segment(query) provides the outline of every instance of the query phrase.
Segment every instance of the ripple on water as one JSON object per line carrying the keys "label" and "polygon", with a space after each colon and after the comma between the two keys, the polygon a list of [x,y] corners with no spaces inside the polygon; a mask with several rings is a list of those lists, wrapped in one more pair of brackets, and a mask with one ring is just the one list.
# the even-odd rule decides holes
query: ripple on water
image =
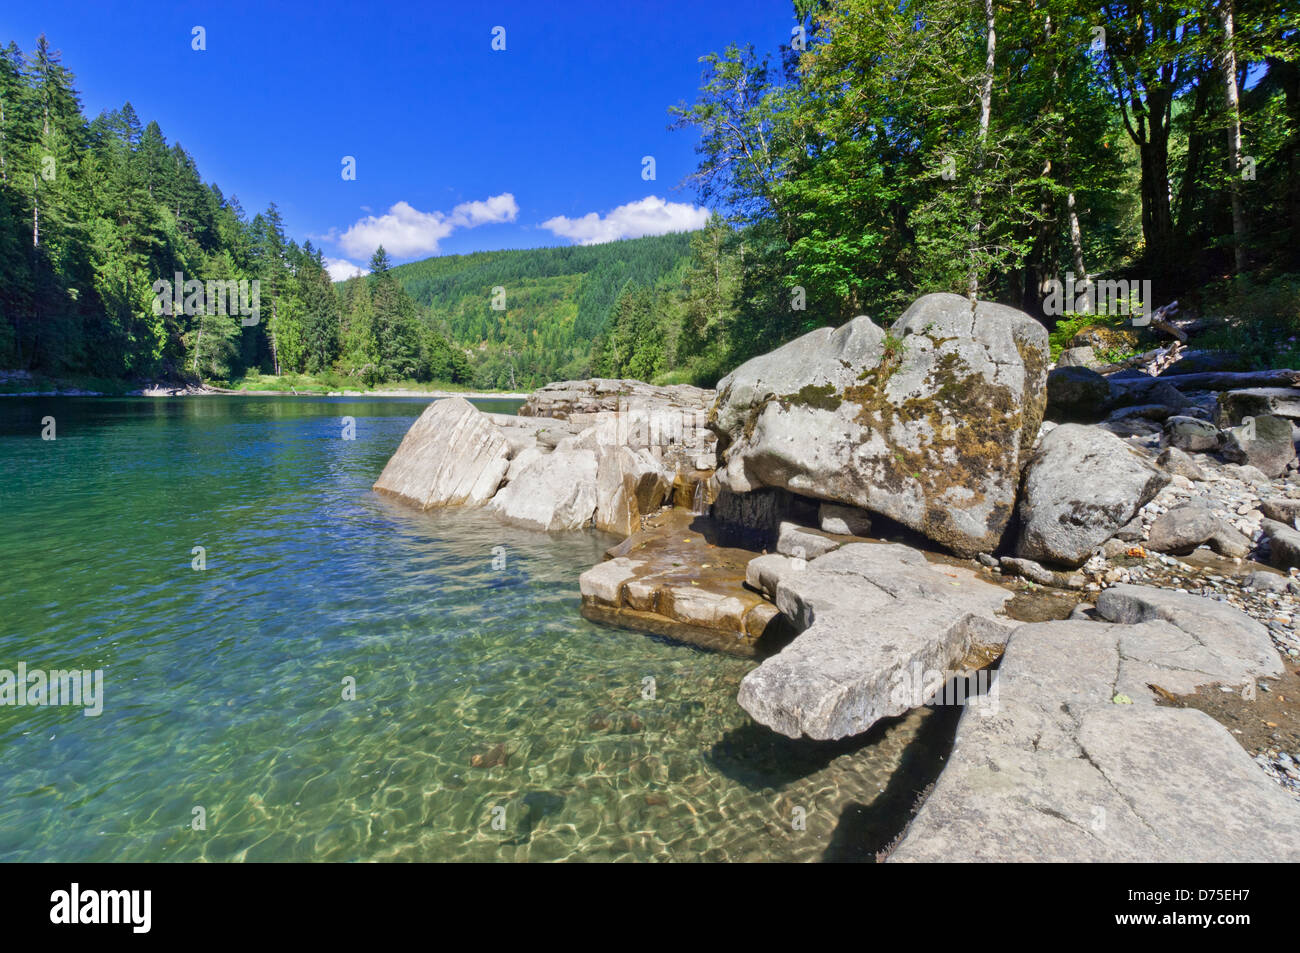
{"label": "ripple on water", "polygon": [[[951,739],[952,715],[920,710],[843,744],[795,743],[755,725],[734,702],[739,682],[753,663],[587,622],[578,614],[577,577],[612,540],[595,534],[544,535],[509,529],[481,512],[418,514],[375,496],[368,488],[422,403],[249,399],[63,403],[58,446],[32,439],[21,424],[42,411],[21,401],[0,432],[0,482],[7,513],[0,544],[11,560],[0,595],[0,666],[101,667],[105,674],[105,711],[95,719],[67,709],[0,708],[0,860],[867,860],[894,835]],[[358,419],[356,442],[335,439],[344,412]],[[191,547],[205,546],[208,570],[191,570]],[[195,807],[206,811],[207,830],[190,828]],[[494,547],[505,546],[506,568],[493,569]],[[356,679],[356,700],[342,699],[346,678]],[[807,829],[791,824],[799,808]]]}

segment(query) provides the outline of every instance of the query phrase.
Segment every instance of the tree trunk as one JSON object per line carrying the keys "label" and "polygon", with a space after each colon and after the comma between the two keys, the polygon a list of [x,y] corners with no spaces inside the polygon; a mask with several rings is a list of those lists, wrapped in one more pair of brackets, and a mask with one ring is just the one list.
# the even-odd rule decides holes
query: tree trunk
{"label": "tree trunk", "polygon": [[1235,259],[1235,274],[1240,275],[1246,271],[1245,222],[1241,192],[1241,126],[1235,52],[1233,48],[1234,38],[1233,0],[1222,0],[1220,16],[1224,32],[1223,74],[1225,83],[1228,117],[1228,159]]}
{"label": "tree trunk", "polygon": [[983,227],[982,214],[982,192],[986,150],[991,118],[991,102],[996,50],[996,38],[993,0],[985,0],[986,28],[986,60],[980,86],[980,114],[976,164],[976,178],[973,202],[975,217],[972,227],[971,259],[968,272],[967,293],[972,302],[976,301],[979,288],[979,268],[977,255]]}

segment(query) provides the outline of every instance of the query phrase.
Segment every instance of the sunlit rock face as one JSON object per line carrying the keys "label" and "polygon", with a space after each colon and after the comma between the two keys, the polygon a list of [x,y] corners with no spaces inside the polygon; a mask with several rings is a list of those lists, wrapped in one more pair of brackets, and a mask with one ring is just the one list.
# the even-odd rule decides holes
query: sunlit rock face
{"label": "sunlit rock face", "polygon": [[961,555],[995,549],[1013,512],[1021,470],[1042,422],[1049,351],[1047,329],[1017,309],[934,293],[917,300],[887,333],[864,315],[837,329],[821,328],[741,366],[721,381],[709,424],[719,435],[721,486],[738,494],[764,487],[779,487],[810,497],[854,506],[898,521]]}

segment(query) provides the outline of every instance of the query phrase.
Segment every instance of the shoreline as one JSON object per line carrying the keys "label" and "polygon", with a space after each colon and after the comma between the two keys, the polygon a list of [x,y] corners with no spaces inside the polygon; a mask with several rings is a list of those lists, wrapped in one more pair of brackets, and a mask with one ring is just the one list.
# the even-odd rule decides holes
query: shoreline
{"label": "shoreline", "polygon": [[321,392],[307,391],[300,392],[277,390],[235,390],[218,388],[150,387],[116,394],[74,388],[51,390],[35,390],[0,394],[0,398],[43,397],[94,397],[98,398],[147,397],[153,398],[231,396],[314,398],[324,397],[389,398],[427,397],[436,400],[457,396],[469,400],[527,400],[528,393],[513,392],[449,391],[425,391],[405,389],[358,391],[350,390]]}

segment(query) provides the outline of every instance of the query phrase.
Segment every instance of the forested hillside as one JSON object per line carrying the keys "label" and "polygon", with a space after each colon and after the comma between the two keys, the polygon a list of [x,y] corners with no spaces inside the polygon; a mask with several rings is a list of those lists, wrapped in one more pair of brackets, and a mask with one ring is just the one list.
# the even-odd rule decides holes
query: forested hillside
{"label": "forested hillside", "polygon": [[[685,183],[716,215],[702,231],[588,246],[446,256],[390,268],[380,248],[366,277],[331,285],[318,250],[286,237],[275,205],[249,219],[236,199],[202,180],[191,156],[128,105],[86,120],[72,77],[42,36],[26,56],[13,43],[0,54],[0,368],[113,377],[188,376],[226,383],[250,374],[306,373],[341,382],[444,381],[473,386],[521,388],[591,374],[711,383],[737,363],[812,328],[866,313],[886,323],[923,292],[946,290],[1008,303],[1064,327],[1115,320],[1083,298],[1045,314],[1048,281],[1072,275],[1084,290],[1110,280],[1151,281],[1153,307],[1172,300],[1216,323],[1208,336],[1250,363],[1300,363],[1300,36],[1295,13],[1267,0],[1087,4],[1070,0],[796,0],[791,40],[770,56],[740,44],[702,58],[700,89],[669,111],[668,121],[696,140],[699,168]],[[236,314],[156,313],[153,285],[178,273],[205,281],[257,279],[261,287],[261,318],[250,326]]]}
{"label": "forested hillside", "polygon": [[[83,115],[73,75],[42,35],[26,56],[11,42],[0,54],[0,367],[46,373],[132,379],[198,377],[225,381],[257,368],[327,366],[337,352],[338,306],[317,250],[286,239],[275,205],[248,219],[235,196],[226,197],[215,184],[203,184],[193,159],[179,143],[169,144],[157,122],[144,123],[129,103],[88,121]],[[259,280],[262,313],[257,324],[245,326],[238,314],[156,313],[154,282],[173,279],[178,271],[189,281]]]}
{"label": "forested hillside", "polygon": [[671,234],[595,245],[487,252],[437,257],[393,268],[393,272],[435,328],[468,352],[470,382],[479,387],[533,387],[552,380],[586,376],[592,371],[592,346],[608,323],[619,295],[629,288],[667,288],[680,284],[690,250],[690,235]]}

